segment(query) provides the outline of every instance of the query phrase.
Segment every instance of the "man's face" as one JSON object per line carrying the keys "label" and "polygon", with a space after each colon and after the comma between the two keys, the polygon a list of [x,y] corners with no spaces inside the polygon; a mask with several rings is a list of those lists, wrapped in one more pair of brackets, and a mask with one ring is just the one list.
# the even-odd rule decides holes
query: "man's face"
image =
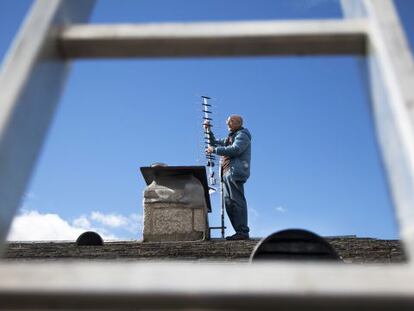
{"label": "man's face", "polygon": [[238,124],[237,120],[233,119],[235,118],[229,117],[226,122],[228,129],[228,130],[233,132],[238,129]]}

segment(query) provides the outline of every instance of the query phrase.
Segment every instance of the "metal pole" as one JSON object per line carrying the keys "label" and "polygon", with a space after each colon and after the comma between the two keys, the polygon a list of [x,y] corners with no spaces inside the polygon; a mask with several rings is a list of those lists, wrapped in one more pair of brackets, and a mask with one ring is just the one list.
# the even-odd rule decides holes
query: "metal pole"
{"label": "metal pole", "polygon": [[[211,136],[211,128],[212,124],[211,123],[212,119],[211,116],[212,112],[211,110],[211,106],[207,101],[211,98],[206,96],[202,96],[202,103],[204,115],[203,119],[209,123],[209,126],[206,127],[204,132],[205,136],[204,137],[206,146],[209,147],[211,146],[210,142]],[[215,170],[214,168],[216,165],[216,157],[212,154],[206,154],[208,170],[209,170],[209,189],[216,191],[218,190],[214,187],[216,184]],[[220,213],[221,219],[221,223],[220,227],[211,227],[208,229],[220,229],[222,238],[226,237],[225,236],[224,213],[223,187],[223,182],[222,177],[221,170],[219,167],[220,187],[220,200],[221,208]]]}
{"label": "metal pole", "polygon": [[222,170],[220,166],[219,170],[220,174],[220,193],[221,215],[221,236],[224,240],[225,236],[225,231],[224,212],[224,208],[223,185],[223,181]]}

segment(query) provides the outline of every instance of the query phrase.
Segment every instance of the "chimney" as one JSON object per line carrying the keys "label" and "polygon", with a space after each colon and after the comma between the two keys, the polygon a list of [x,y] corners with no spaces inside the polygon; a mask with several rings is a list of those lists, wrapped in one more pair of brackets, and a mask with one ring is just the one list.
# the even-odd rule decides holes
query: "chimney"
{"label": "chimney", "polygon": [[144,215],[143,238],[144,242],[181,241],[193,241],[209,239],[208,213],[211,209],[206,176],[205,167],[201,166],[156,166],[154,167],[142,167],[141,171],[147,184],[144,193],[143,205]]}

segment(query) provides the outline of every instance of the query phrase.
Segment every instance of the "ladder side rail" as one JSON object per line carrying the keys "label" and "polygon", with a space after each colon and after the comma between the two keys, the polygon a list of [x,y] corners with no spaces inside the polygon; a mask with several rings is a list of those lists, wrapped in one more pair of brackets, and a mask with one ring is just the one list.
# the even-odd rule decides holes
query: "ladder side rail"
{"label": "ladder side rail", "polygon": [[413,264],[414,256],[414,123],[414,65],[413,58],[395,7],[392,0],[341,0],[346,17],[353,18],[358,18],[366,14],[369,35],[367,59],[368,82],[370,86],[371,103],[378,140],[382,151],[382,155],[388,177],[389,188],[394,202],[396,216],[399,224],[400,236],[411,264]]}
{"label": "ladder side rail", "polygon": [[0,73],[0,217],[0,253],[2,243],[6,237],[14,215],[19,205],[50,124],[69,69],[69,62],[61,56],[58,43],[59,29],[64,23],[75,22],[81,22],[87,20],[94,4],[94,0],[55,0],[51,1],[37,0],[33,5],[7,55]]}

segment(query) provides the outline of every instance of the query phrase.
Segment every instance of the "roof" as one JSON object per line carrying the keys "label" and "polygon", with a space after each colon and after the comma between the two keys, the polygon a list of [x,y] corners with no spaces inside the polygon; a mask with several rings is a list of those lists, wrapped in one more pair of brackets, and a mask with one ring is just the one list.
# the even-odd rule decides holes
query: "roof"
{"label": "roof", "polygon": [[[252,239],[245,241],[226,241],[219,238],[206,241],[184,242],[153,242],[131,241],[105,242],[104,246],[77,246],[75,242],[9,242],[4,258],[8,260],[47,260],[70,259],[125,260],[131,261],[142,260],[170,260],[216,262],[248,262],[251,253],[260,239]],[[384,240],[372,238],[361,238],[350,236],[344,237],[330,237],[326,238],[346,263],[396,263],[405,261],[405,256],[399,240]]]}

